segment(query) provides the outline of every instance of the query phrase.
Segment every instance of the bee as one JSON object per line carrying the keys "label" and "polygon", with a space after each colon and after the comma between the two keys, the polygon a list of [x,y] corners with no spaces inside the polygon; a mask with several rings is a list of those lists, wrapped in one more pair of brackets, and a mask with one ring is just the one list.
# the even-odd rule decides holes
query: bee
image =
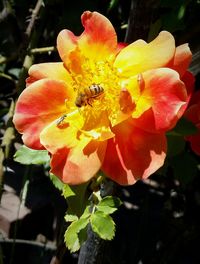
{"label": "bee", "polygon": [[75,101],[75,105],[80,108],[80,107],[88,105],[92,106],[92,104],[93,100],[98,99],[104,92],[104,91],[103,87],[98,84],[93,84],[87,88],[85,88],[83,92],[78,93],[78,94]]}

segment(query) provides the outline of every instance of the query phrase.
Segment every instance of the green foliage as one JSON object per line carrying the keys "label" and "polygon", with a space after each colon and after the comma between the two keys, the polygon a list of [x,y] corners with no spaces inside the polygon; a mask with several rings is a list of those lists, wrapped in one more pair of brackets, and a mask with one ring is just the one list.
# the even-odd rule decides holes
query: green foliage
{"label": "green foliage", "polygon": [[[104,198],[97,202],[96,198],[100,196],[93,193],[92,196],[94,196],[93,203],[95,200],[95,204],[91,203],[92,204],[86,206],[84,211],[81,216],[76,215],[74,211],[74,207],[67,210],[67,213],[64,219],[68,222],[72,222],[65,232],[65,241],[66,245],[71,252],[74,252],[78,250],[87,237],[86,233],[88,225],[90,224],[93,231],[101,238],[105,240],[109,240],[113,239],[115,232],[115,224],[110,214],[116,211],[121,204],[120,199],[116,197],[108,196]],[[71,187],[69,188],[67,187],[68,198],[73,197]],[[80,196],[78,192],[75,194]],[[73,206],[77,206],[74,203]]]}
{"label": "green foliage", "polygon": [[87,226],[89,222],[89,218],[82,218],[77,220],[76,220],[70,224],[70,225],[67,229],[64,236],[64,239],[67,246],[70,251],[73,252],[77,251],[85,240],[86,238],[87,230]]}
{"label": "green foliage", "polygon": [[99,237],[105,240],[112,240],[114,236],[115,232],[115,224],[111,217],[107,214],[104,213],[100,211],[95,211],[91,216],[90,221],[92,229]]}
{"label": "green foliage", "polygon": [[109,11],[115,7],[116,5],[117,7],[117,5],[119,1],[120,0],[111,0],[109,4],[108,11]]}
{"label": "green foliage", "polygon": [[106,196],[108,197],[103,198],[96,207],[98,211],[100,211],[106,214],[111,214],[117,210],[117,209],[121,204],[121,202],[119,198],[111,196]]}
{"label": "green foliage", "polygon": [[19,77],[19,76],[21,69],[19,68],[12,68],[8,70],[8,72],[11,76],[12,74],[17,80]]}
{"label": "green foliage", "polygon": [[83,213],[85,209],[88,204],[88,200],[89,194],[87,191],[88,183],[87,183],[76,186],[70,186],[66,184],[63,187],[63,195],[65,198],[67,202],[68,206],[67,215],[71,215],[70,216],[71,219],[71,216],[75,216],[80,217]]}
{"label": "green foliage", "polygon": [[45,165],[50,162],[49,161],[50,159],[47,151],[45,150],[34,150],[29,148],[24,145],[17,150],[14,156],[14,159],[15,161],[25,165],[32,165],[30,164],[39,165]]}
{"label": "green foliage", "polygon": [[64,183],[56,176],[54,174],[50,173],[50,178],[53,184],[58,190],[62,191],[64,187]]}

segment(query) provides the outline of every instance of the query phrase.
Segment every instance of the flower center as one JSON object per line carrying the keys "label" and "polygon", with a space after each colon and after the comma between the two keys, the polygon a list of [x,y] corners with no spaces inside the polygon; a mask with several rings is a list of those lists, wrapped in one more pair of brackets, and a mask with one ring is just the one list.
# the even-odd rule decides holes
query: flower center
{"label": "flower center", "polygon": [[117,69],[113,67],[113,61],[101,61],[95,62],[88,59],[84,58],[83,62],[81,65],[81,70],[80,74],[72,74],[73,82],[73,89],[77,94],[76,99],[74,103],[79,108],[82,115],[87,119],[89,115],[94,117],[94,119],[99,118],[101,112],[106,112],[112,124],[112,121],[117,118],[117,114],[120,109],[119,101],[119,97],[121,89],[120,84],[120,78],[119,80]]}

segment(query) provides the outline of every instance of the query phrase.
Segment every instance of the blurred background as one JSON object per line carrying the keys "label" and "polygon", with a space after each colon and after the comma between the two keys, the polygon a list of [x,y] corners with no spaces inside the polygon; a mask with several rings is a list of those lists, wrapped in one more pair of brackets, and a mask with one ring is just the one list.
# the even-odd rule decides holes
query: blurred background
{"label": "blurred background", "polygon": [[[63,232],[67,228],[63,218],[68,205],[60,193],[59,182],[49,176],[47,161],[35,159],[33,163],[25,160],[20,165],[18,158],[14,154],[22,143],[21,136],[13,129],[12,120],[15,102],[25,86],[28,68],[34,63],[60,61],[55,45],[58,33],[65,28],[69,29],[77,35],[81,34],[83,29],[80,21],[80,17],[84,10],[97,11],[108,17],[117,32],[119,42],[131,42],[139,38],[150,41],[162,30],[169,30],[174,36],[178,45],[188,42],[193,54],[193,58],[190,69],[196,77],[195,89],[200,89],[200,0],[192,0],[80,0],[69,1],[61,0],[0,0],[0,135],[1,139],[0,158],[0,183],[1,189],[0,218],[0,264],[36,264],[78,263],[78,253],[70,254],[63,244]],[[134,186],[120,188],[120,194],[123,204],[114,216],[116,224],[116,235],[113,241],[105,243],[101,264],[158,264],[200,264],[200,158],[192,152],[189,145],[180,137],[168,137],[168,142],[169,146],[168,157],[164,166],[147,180],[137,182]]]}

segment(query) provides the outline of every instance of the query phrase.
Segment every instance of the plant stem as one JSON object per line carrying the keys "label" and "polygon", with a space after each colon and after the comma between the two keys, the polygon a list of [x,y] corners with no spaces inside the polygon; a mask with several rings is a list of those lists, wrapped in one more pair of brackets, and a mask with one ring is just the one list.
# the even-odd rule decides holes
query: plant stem
{"label": "plant stem", "polygon": [[101,264],[105,262],[103,262],[104,256],[104,252],[106,244],[106,241],[103,240],[98,237],[92,230],[91,226],[89,226],[88,231],[88,236],[87,240],[83,245],[81,248],[78,261],[78,264]]}
{"label": "plant stem", "polygon": [[[87,234],[88,236],[86,241],[82,246],[79,255],[78,264],[100,264],[104,263],[105,258],[107,254],[104,253],[107,251],[107,246],[109,242],[106,241],[102,239],[94,233],[91,227],[92,226],[89,226]],[[101,184],[100,190],[101,194],[101,198],[116,193],[116,184],[110,180],[106,180],[105,182]]]}
{"label": "plant stem", "polygon": [[[125,39],[125,42],[129,43],[139,38],[147,39],[148,34],[152,18],[152,16],[157,0],[132,0],[130,13],[128,21],[128,26]],[[88,233],[88,237],[86,241],[81,248],[79,256],[78,264],[102,264],[106,262],[106,254],[105,253],[107,242],[98,237],[92,230],[89,226]],[[116,191],[116,186],[112,181],[107,181],[104,185],[101,191],[102,197],[109,195],[113,195]],[[142,16],[142,21],[140,20]],[[112,184],[112,189],[111,187]]]}
{"label": "plant stem", "polygon": [[128,27],[126,32],[125,41],[125,42],[130,43],[140,38],[147,40],[148,35],[150,26],[151,24],[154,11],[157,6],[158,2],[158,0],[132,0],[131,2],[131,6],[130,13],[128,21]]}
{"label": "plant stem", "polygon": [[56,47],[52,46],[48,47],[36,48],[34,48],[30,50],[30,54],[34,54],[41,53],[39,54],[44,53],[48,53],[56,51]]}
{"label": "plant stem", "polygon": [[[22,58],[23,64],[22,69],[20,73],[19,79],[17,85],[17,90],[19,95],[21,92],[25,87],[25,81],[29,67],[32,65],[33,61],[33,55],[29,55],[28,52],[29,48],[36,46],[38,38],[39,38],[40,31],[38,31],[34,34],[32,34],[32,33],[36,19],[43,4],[43,0],[38,0],[34,9],[31,16],[31,19],[27,27],[25,34],[25,40],[21,48],[22,50]],[[15,134],[15,131],[12,123],[13,113],[14,115],[15,102],[12,102],[11,105],[9,113],[9,117],[8,122],[7,122],[3,140],[1,145],[0,156],[0,197],[1,197],[3,182],[3,162],[8,158],[10,151],[10,147],[12,146],[12,142],[15,137],[14,132]]]}

